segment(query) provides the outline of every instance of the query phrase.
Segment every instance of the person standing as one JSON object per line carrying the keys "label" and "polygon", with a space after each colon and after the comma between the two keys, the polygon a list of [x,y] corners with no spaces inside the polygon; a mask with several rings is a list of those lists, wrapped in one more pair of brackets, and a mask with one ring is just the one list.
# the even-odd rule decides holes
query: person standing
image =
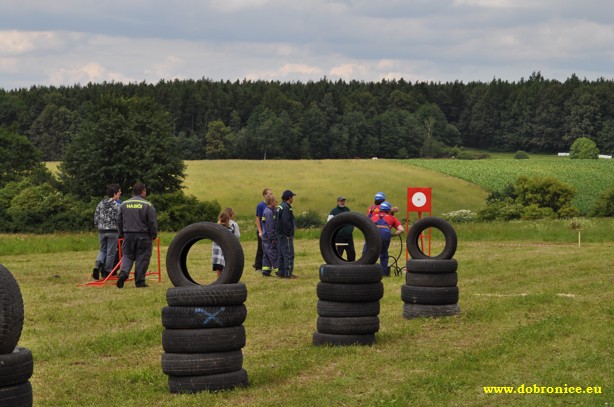
{"label": "person standing", "polygon": [[123,288],[125,282],[128,278],[132,266],[136,261],[135,274],[135,284],[137,288],[141,288],[148,287],[145,281],[145,277],[149,265],[152,252],[152,240],[157,239],[157,222],[156,211],[153,205],[145,199],[147,192],[146,185],[142,183],[138,182],[133,185],[133,197],[121,204],[118,222],[119,235],[124,238],[122,246],[122,262],[118,279],[116,284],[118,288]]}
{"label": "person standing", "polygon": [[[227,208],[219,214],[217,223],[225,227],[230,232],[238,239],[240,238],[240,233],[239,228],[237,223],[232,220],[233,215],[234,217],[234,212],[231,208]],[[212,257],[213,269],[216,273],[218,278],[220,277],[222,273],[225,266],[225,260],[223,252],[219,245],[213,241],[212,246]]]}
{"label": "person standing", "polygon": [[295,222],[291,204],[293,203],[293,197],[297,195],[289,190],[285,190],[282,195],[282,201],[277,208],[276,213],[276,231],[280,256],[279,265],[278,277],[294,279],[299,277],[293,274],[294,262],[294,248],[293,244],[295,227]]}
{"label": "person standing", "polygon": [[375,214],[379,213],[380,209],[380,205],[386,200],[386,195],[382,192],[377,192],[374,197],[374,204],[369,207],[367,216],[370,218]]}
{"label": "person standing", "polygon": [[261,219],[264,211],[267,205],[265,199],[267,195],[272,194],[272,190],[270,188],[266,188],[262,191],[263,201],[259,202],[256,208],[256,221],[255,219],[257,230],[257,250],[255,260],[253,267],[257,272],[262,272],[263,255],[262,238],[262,230]]}
{"label": "person standing", "polygon": [[279,262],[278,243],[276,232],[276,214],[275,210],[278,203],[273,194],[269,194],[266,198],[267,207],[265,209],[261,220],[262,232],[263,260],[262,275],[269,278],[272,272],[278,273]]}
{"label": "person standing", "polygon": [[[399,220],[391,214],[392,207],[390,203],[385,201],[380,204],[378,213],[372,215],[371,219],[376,225],[382,239],[382,246],[380,256],[380,263],[382,267],[383,274],[386,278],[390,276],[390,272],[388,268],[388,261],[389,257],[388,252],[392,236],[397,236],[401,234],[405,231]],[[390,230],[394,228],[394,233]]]}
{"label": "person standing", "polygon": [[118,229],[118,219],[120,206],[117,202],[121,194],[121,187],[117,184],[110,184],[107,188],[107,197],[99,202],[96,208],[94,216],[94,221],[99,233],[99,251],[95,261],[95,266],[93,270],[92,276],[94,280],[98,280],[101,275],[105,279],[113,269],[115,264],[115,258],[117,251],[117,244],[119,236]]}
{"label": "person standing", "polygon": [[240,230],[238,223],[234,220],[235,213],[233,209],[229,207],[226,207],[224,211],[228,214],[230,221],[229,220],[229,225],[230,229],[237,239],[239,239],[241,235]]}
{"label": "person standing", "polygon": [[[347,255],[347,261],[351,262],[355,261],[356,257],[355,249],[353,239],[353,232],[354,226],[350,224],[346,224],[338,230],[335,239],[335,244],[338,255],[341,259],[345,251]],[[350,212],[350,208],[346,206],[346,198],[340,195],[337,199],[337,206],[331,210],[327,220],[328,221],[337,215],[346,212]]]}

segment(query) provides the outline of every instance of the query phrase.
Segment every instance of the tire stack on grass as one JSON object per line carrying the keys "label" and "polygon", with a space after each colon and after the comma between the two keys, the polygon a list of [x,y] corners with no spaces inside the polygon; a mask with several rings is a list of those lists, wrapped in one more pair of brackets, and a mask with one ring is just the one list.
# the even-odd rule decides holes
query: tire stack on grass
{"label": "tire stack on grass", "polygon": [[[246,319],[247,311],[244,304],[247,298],[247,289],[245,284],[239,282],[243,270],[244,260],[242,248],[237,238],[220,225],[208,222],[200,222],[186,227],[178,233],[169,246],[166,262],[169,278],[176,287],[167,289],[166,297],[168,306],[162,309],[162,323],[164,327],[162,342],[164,352],[162,356],[162,370],[168,377],[168,385],[171,393],[193,393],[203,391],[216,391],[248,386],[247,372],[243,368],[243,357],[242,350],[246,342],[246,335],[243,323]],[[199,285],[189,273],[186,266],[188,252],[195,242],[202,239],[209,239],[216,242],[221,248],[225,256],[226,264],[221,275],[215,283],[208,285]]]}
{"label": "tire stack on grass", "polygon": [[[380,323],[379,318],[380,304],[379,300],[383,297],[384,289],[382,281],[382,270],[380,264],[375,264],[381,249],[381,238],[374,223],[364,215],[352,212],[347,212],[334,216],[323,228],[320,239],[320,249],[326,263],[320,267],[320,281],[317,286],[318,306],[317,330],[313,335],[313,345],[347,346],[352,345],[372,345],[375,341],[375,334],[379,329]],[[335,247],[335,236],[339,229],[348,224],[358,227],[365,235],[365,252],[358,261],[348,262],[340,258]]]}
{"label": "tire stack on grass", "polygon": [[0,263],[0,406],[7,407],[16,407],[33,406],[32,386],[29,380],[33,372],[33,359],[31,351],[18,345],[23,326],[24,316],[24,310],[23,301],[19,286],[11,273]]}
{"label": "tire stack on grass", "polygon": [[[411,258],[407,262],[406,284],[401,287],[401,298],[404,303],[403,316],[408,319],[419,317],[438,317],[456,315],[460,313],[457,270],[458,264],[453,258],[457,245],[457,236],[451,225],[443,219],[434,217],[428,217],[419,220],[412,225],[408,232],[407,243],[407,248]],[[420,249],[419,239],[423,239],[423,231],[429,228],[437,228],[443,233],[445,240],[444,250],[436,256],[430,257]]]}

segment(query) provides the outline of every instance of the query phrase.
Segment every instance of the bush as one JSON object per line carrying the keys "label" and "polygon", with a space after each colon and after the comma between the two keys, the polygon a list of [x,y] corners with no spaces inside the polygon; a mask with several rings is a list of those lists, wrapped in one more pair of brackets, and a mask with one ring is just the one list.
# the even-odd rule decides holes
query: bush
{"label": "bush", "polygon": [[529,159],[529,155],[524,151],[520,150],[516,152],[513,158],[516,159]]}
{"label": "bush", "polygon": [[592,208],[589,215],[597,217],[614,217],[614,186],[612,186],[607,189],[601,193],[595,201]]}
{"label": "bush", "polygon": [[158,228],[165,231],[177,231],[193,223],[205,221],[216,222],[221,209],[220,204],[216,201],[208,201],[202,202],[192,195],[185,195],[183,191],[176,192],[158,195],[153,195],[148,197],[156,209],[157,214]]}
{"label": "bush", "polygon": [[499,201],[494,201],[488,204],[487,207],[478,212],[478,219],[485,221],[506,221],[520,219],[523,213],[523,207],[510,198]]}
{"label": "bush", "polygon": [[506,185],[503,189],[491,192],[486,199],[487,204],[498,201],[502,201],[509,198],[515,201],[516,197],[514,186],[512,183]]}
{"label": "bush", "polygon": [[537,176],[533,177],[520,176],[515,183],[514,188],[517,203],[523,206],[535,205],[539,207],[547,207],[558,213],[560,209],[566,206],[571,206],[571,202],[575,195],[575,187],[551,177],[541,177]]}
{"label": "bush", "polygon": [[570,159],[597,159],[599,154],[599,150],[597,147],[595,142],[589,138],[585,137],[580,137],[575,140],[572,145],[570,149]]}
{"label": "bush", "polygon": [[316,211],[311,209],[295,217],[295,221],[297,228],[303,229],[312,228],[316,228],[324,226],[324,221],[320,217]]}
{"label": "bush", "polygon": [[551,219],[558,217],[552,209],[553,208],[545,207],[538,207],[535,203],[524,208],[521,219],[526,220]]}
{"label": "bush", "polygon": [[447,213],[442,214],[443,218],[451,222],[460,223],[466,223],[471,222],[477,219],[477,214],[470,210],[463,209],[463,210],[452,211]]}

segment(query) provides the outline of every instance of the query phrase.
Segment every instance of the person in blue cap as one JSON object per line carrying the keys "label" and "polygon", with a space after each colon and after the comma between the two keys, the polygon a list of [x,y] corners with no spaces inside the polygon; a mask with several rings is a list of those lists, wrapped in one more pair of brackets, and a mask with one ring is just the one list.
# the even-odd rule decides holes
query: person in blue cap
{"label": "person in blue cap", "polygon": [[282,195],[282,201],[278,206],[276,212],[276,232],[278,241],[279,255],[279,268],[277,273],[277,277],[293,279],[298,278],[293,272],[294,264],[294,249],[293,242],[295,227],[295,222],[291,204],[293,203],[293,197],[297,195],[289,190],[285,190]]}
{"label": "person in blue cap", "polygon": [[[371,216],[371,220],[375,223],[382,239],[382,244],[380,256],[380,263],[382,267],[383,274],[386,278],[390,276],[390,271],[388,268],[388,258],[389,260],[388,250],[391,241],[391,237],[399,235],[405,232],[405,231],[399,220],[391,214],[393,208],[389,202],[385,201],[379,205],[379,212]],[[394,232],[391,231],[395,228]]]}
{"label": "person in blue cap", "polygon": [[369,207],[368,210],[367,216],[370,218],[375,214],[379,213],[380,209],[380,205],[386,200],[386,195],[382,192],[377,192],[374,197],[374,204]]}

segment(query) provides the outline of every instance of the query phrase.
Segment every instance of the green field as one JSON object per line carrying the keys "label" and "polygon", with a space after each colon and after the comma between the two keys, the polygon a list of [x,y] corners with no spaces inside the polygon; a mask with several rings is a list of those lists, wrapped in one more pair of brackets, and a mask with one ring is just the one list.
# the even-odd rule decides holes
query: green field
{"label": "green field", "polygon": [[[36,362],[32,382],[36,406],[378,406],[608,405],[614,401],[614,354],[611,343],[614,332],[614,219],[575,219],[581,227],[581,246],[571,220],[454,224],[459,240],[457,253],[461,314],[453,318],[404,320],[400,295],[403,276],[385,279],[376,344],[370,347],[319,348],[310,344],[316,327],[318,268],[324,262],[319,251],[318,230],[299,231],[295,244],[297,280],[265,279],[251,269],[255,249],[252,212],[263,186],[271,186],[277,194],[288,187],[298,194],[295,205],[298,211],[314,209],[327,214],[338,194],[347,195],[351,209],[362,210],[370,204],[374,192],[385,190],[393,204],[404,206],[406,186],[432,186],[435,215],[457,209],[480,209],[488,192],[474,184],[395,160],[341,160],[337,161],[230,161],[188,162],[187,192],[206,200],[217,199],[222,206],[234,206],[240,218],[245,264],[242,280],[248,287],[246,334],[243,366],[249,375],[249,387],[228,392],[173,395],[167,391],[167,378],[161,370],[161,309],[166,305],[165,292],[171,285],[163,270],[161,283],[149,279],[150,289],[136,290],[129,281],[125,288],[77,286],[88,281],[97,249],[97,234],[0,235],[0,261],[15,275],[23,293],[26,317],[20,345],[31,349]],[[596,386],[597,394],[486,394],[484,386],[563,388]],[[161,233],[163,267],[167,248],[174,234]],[[389,253],[395,255],[401,250],[396,240]]]}
{"label": "green field", "polygon": [[535,156],[527,160],[519,160],[507,158],[480,160],[410,160],[406,162],[410,165],[428,169],[458,178],[480,186],[489,191],[501,190],[508,184],[513,183],[520,175],[533,176],[548,176],[573,185],[577,190],[574,203],[583,213],[587,213],[591,208],[595,198],[608,187],[614,186],[614,161],[602,159],[598,160],[572,160],[567,158]]}

